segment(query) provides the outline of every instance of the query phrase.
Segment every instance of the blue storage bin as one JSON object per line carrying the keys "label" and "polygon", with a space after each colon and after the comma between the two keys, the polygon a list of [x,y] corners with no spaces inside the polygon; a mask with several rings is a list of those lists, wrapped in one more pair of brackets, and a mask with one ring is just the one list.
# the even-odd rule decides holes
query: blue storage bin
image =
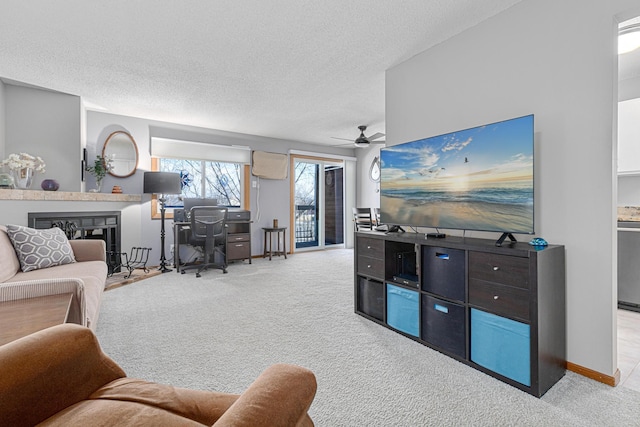
{"label": "blue storage bin", "polygon": [[387,303],[387,324],[395,329],[416,337],[419,337],[419,292],[410,290],[387,283],[386,289]]}
{"label": "blue storage bin", "polygon": [[530,371],[530,326],[526,324],[471,308],[471,335],[470,356],[472,361],[484,367],[527,386],[531,386]]}

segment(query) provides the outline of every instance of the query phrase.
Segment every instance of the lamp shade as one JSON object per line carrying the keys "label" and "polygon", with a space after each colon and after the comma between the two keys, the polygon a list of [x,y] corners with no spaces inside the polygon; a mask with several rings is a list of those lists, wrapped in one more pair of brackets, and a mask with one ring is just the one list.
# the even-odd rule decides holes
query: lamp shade
{"label": "lamp shade", "polygon": [[181,179],[179,173],[165,172],[145,172],[144,175],[143,188],[143,192],[147,194],[151,193],[160,194],[181,194]]}

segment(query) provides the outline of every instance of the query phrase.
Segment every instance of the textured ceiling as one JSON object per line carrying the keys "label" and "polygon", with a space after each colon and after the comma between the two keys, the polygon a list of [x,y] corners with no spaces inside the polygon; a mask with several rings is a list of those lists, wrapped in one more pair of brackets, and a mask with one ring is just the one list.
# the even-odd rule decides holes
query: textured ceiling
{"label": "textured ceiling", "polygon": [[357,138],[359,124],[369,125],[366,135],[385,131],[384,80],[385,70],[467,29],[513,5],[521,0],[352,0],[305,1],[301,0],[188,0],[123,0],[105,1],[83,0],[3,0],[0,4],[0,77],[81,96],[88,108],[111,113],[283,139],[331,145],[346,143],[332,138]]}

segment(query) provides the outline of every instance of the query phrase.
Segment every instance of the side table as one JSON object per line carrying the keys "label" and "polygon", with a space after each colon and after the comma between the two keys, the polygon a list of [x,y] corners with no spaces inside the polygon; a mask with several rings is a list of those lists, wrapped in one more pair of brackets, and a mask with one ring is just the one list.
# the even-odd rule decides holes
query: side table
{"label": "side table", "polygon": [[[264,244],[263,259],[268,255],[270,260],[272,259],[272,255],[277,255],[275,256],[284,255],[285,260],[287,258],[286,249],[286,227],[280,227],[276,228],[270,227],[263,227],[264,233]],[[272,247],[272,239],[274,234],[277,241],[277,249],[274,251]],[[280,243],[280,233],[282,233],[282,244],[283,248],[281,250]],[[269,248],[267,252],[267,242]]]}
{"label": "side table", "polygon": [[2,329],[0,329],[0,345],[10,342],[22,337],[46,328],[66,322],[69,314],[70,307],[73,297],[73,293],[65,293],[4,302],[0,303],[0,325],[2,325]]}

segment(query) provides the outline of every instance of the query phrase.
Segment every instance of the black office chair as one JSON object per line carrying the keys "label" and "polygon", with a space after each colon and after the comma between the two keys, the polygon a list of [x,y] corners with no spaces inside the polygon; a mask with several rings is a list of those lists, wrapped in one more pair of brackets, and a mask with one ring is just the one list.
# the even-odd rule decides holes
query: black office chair
{"label": "black office chair", "polygon": [[373,228],[373,222],[371,210],[370,208],[355,208],[354,206],[353,211],[354,227],[355,231],[364,231],[366,230],[371,231]]}
{"label": "black office chair", "polygon": [[227,273],[227,266],[225,249],[226,239],[226,221],[228,208],[216,206],[196,206],[190,209],[191,235],[189,242],[192,246],[198,246],[203,248],[204,258],[201,264],[188,265],[181,268],[181,273],[184,274],[187,269],[197,269],[196,277],[201,277],[201,272],[210,268],[215,268],[222,269],[223,273]]}

